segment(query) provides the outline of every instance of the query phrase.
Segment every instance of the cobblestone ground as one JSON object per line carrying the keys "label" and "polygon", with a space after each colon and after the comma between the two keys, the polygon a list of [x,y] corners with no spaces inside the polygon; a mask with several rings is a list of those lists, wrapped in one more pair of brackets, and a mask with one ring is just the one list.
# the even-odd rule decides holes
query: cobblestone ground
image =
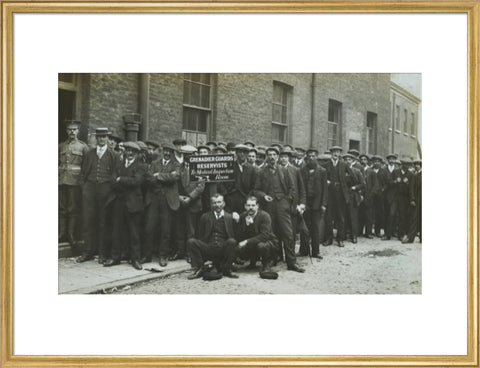
{"label": "cobblestone ground", "polygon": [[243,270],[245,266],[239,266],[238,279],[223,278],[216,281],[205,281],[201,279],[187,280],[188,273],[175,274],[170,277],[132,286],[130,289],[118,292],[124,294],[421,294],[422,290],[421,254],[422,245],[418,242],[411,244],[403,244],[397,240],[383,241],[377,238],[371,240],[359,237],[357,245],[345,241],[345,248],[340,248],[335,245],[320,248],[323,260],[313,259],[313,264],[308,257],[298,257],[298,263],[307,270],[302,274],[286,270],[286,265],[282,263],[272,269],[279,273],[279,278],[275,280],[265,280],[260,278],[258,271]]}

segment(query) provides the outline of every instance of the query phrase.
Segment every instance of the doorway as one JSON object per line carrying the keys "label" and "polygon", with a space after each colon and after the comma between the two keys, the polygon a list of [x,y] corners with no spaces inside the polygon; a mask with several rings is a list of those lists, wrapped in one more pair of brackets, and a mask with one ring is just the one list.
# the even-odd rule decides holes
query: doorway
{"label": "doorway", "polygon": [[59,89],[58,104],[58,139],[60,143],[66,140],[67,136],[65,127],[64,122],[66,120],[70,120],[74,119],[76,106],[75,107],[76,93],[77,92]]}

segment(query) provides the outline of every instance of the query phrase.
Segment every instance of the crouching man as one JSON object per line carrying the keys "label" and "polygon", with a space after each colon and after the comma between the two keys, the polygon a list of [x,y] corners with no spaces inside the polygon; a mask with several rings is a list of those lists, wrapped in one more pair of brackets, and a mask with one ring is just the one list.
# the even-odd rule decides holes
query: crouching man
{"label": "crouching man", "polygon": [[212,211],[204,213],[201,217],[196,238],[192,238],[187,241],[187,251],[190,257],[192,266],[195,270],[187,279],[194,279],[202,277],[204,273],[204,261],[212,261],[217,270],[225,276],[232,278],[238,278],[238,275],[231,273],[232,263],[236,257],[238,248],[234,235],[233,222],[232,214],[224,211],[225,204],[223,196],[219,194],[216,194],[211,197],[211,205]]}
{"label": "crouching man", "polygon": [[250,260],[250,264],[246,267],[253,270],[256,266],[256,261],[261,258],[262,266],[262,271],[268,271],[271,261],[273,261],[279,251],[278,241],[272,231],[270,215],[266,212],[259,209],[258,198],[251,196],[246,199],[245,208],[246,211],[241,214],[236,228],[237,239],[242,239],[239,243],[239,255],[241,259]]}

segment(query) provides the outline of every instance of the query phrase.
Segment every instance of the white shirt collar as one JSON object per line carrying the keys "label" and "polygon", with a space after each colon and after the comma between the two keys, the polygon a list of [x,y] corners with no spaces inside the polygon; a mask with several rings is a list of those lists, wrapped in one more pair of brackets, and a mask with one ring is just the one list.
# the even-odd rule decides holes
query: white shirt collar
{"label": "white shirt collar", "polygon": [[219,213],[221,214],[217,214],[216,210],[215,212],[214,210],[214,214],[217,220],[220,218],[224,217],[224,210],[223,210]]}

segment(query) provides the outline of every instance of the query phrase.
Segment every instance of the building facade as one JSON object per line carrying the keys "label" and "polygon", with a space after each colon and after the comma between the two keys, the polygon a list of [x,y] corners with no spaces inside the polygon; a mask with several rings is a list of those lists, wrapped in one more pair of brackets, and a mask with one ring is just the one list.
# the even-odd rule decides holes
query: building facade
{"label": "building facade", "polygon": [[62,122],[66,119],[76,119],[82,121],[79,138],[87,142],[97,126],[107,127],[116,135],[126,140],[152,140],[161,143],[183,136],[190,144],[197,145],[211,140],[240,143],[248,139],[260,144],[268,145],[274,142],[289,144],[295,147],[315,147],[322,152],[334,145],[339,145],[346,149],[354,149],[371,154],[385,155],[391,152],[397,153],[400,158],[408,156],[415,158],[419,156],[418,131],[419,98],[393,81],[390,74],[353,74],[269,73],[260,74],[234,73],[202,74],[198,73],[138,74],[92,73],[88,74],[59,74],[59,141],[64,141],[65,135]]}

